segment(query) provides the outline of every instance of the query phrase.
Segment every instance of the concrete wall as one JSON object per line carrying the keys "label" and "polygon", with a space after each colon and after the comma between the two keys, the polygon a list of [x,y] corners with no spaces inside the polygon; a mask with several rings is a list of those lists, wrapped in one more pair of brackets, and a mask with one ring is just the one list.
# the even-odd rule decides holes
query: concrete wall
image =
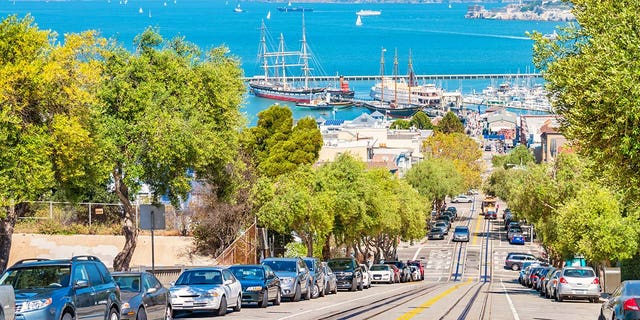
{"label": "concrete wall", "polygon": [[[69,258],[75,255],[94,255],[101,259],[107,267],[111,268],[115,257],[125,244],[124,236],[92,235],[73,235],[69,236],[59,235],[24,234],[14,234],[12,238],[12,246],[9,259],[9,266],[21,259],[34,258],[47,258],[51,259],[62,258]],[[155,266],[187,266],[191,265],[204,266],[214,264],[214,259],[203,257],[191,256],[187,253],[192,246],[192,237],[164,236],[155,236],[154,240]],[[152,259],[151,246],[151,237],[147,235],[139,235],[136,249],[129,267],[146,266],[151,266]]]}

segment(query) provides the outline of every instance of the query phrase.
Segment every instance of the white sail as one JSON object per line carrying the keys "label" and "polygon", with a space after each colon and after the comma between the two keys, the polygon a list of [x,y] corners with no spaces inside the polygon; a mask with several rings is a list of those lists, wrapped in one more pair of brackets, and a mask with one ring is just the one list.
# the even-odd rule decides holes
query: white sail
{"label": "white sail", "polygon": [[142,14],[143,13],[143,9],[141,6],[139,9],[139,13]]}
{"label": "white sail", "polygon": [[362,24],[361,16],[359,15],[358,14],[356,22],[356,26],[362,26],[363,22]]}
{"label": "white sail", "polygon": [[266,19],[268,19],[269,20],[271,16],[271,14],[269,10],[266,17]]}

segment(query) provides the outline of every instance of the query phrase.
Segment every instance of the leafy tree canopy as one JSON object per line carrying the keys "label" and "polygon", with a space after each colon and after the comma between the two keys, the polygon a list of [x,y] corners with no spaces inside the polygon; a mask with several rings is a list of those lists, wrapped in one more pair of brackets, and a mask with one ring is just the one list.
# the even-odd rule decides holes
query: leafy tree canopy
{"label": "leafy tree canopy", "polygon": [[455,133],[464,133],[464,126],[456,114],[449,110],[445,115],[440,121],[435,129],[441,132],[446,134]]}
{"label": "leafy tree canopy", "polygon": [[522,145],[518,145],[518,146],[512,149],[508,154],[504,155],[495,155],[492,159],[492,163],[494,167],[502,167],[506,169],[511,168],[517,166],[525,166],[532,163],[535,163],[535,158],[532,153],[532,152],[528,150],[526,146]]}
{"label": "leafy tree canopy", "polygon": [[432,157],[445,159],[453,163],[457,171],[464,178],[464,184],[463,188],[460,192],[479,186],[481,183],[480,173],[482,169],[480,161],[482,154],[476,141],[462,133],[456,133],[446,134],[437,132],[423,142],[423,152],[426,157]]}

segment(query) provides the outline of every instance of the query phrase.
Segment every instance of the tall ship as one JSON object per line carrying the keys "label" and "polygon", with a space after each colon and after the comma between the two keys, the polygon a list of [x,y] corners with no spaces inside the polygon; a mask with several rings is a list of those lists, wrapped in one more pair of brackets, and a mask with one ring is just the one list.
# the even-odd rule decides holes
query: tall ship
{"label": "tall ship", "polygon": [[381,81],[372,87],[370,96],[375,100],[365,102],[364,106],[371,111],[377,111],[392,117],[410,117],[423,108],[419,104],[407,103],[411,101],[410,95],[411,89],[407,93],[407,99],[403,99],[402,96],[397,94],[402,91],[398,88],[397,73],[397,50],[396,53],[394,63],[394,75],[393,79],[386,79],[384,72],[384,52],[387,51],[383,48],[382,50],[380,64]]}
{"label": "tall ship", "polygon": [[[248,82],[252,93],[259,97],[285,101],[290,101],[298,103],[308,103],[326,90],[326,86],[312,86],[309,79],[313,69],[310,65],[311,54],[306,39],[304,19],[303,14],[302,25],[302,34],[301,49],[298,51],[286,51],[284,40],[284,36],[280,34],[278,49],[274,51],[270,51],[267,42],[267,31],[263,20],[262,22],[260,50],[259,55],[260,63],[263,70],[263,74],[259,76],[255,76]],[[302,74],[296,76],[292,70],[294,68],[300,70]]]}
{"label": "tall ship", "polygon": [[443,90],[434,84],[418,84],[415,78],[415,74],[413,70],[411,52],[409,56],[407,81],[401,80],[397,77],[398,62],[396,53],[394,60],[394,76],[391,78],[384,78],[379,82],[372,86],[370,92],[370,96],[375,100],[426,109],[440,108],[442,103]]}

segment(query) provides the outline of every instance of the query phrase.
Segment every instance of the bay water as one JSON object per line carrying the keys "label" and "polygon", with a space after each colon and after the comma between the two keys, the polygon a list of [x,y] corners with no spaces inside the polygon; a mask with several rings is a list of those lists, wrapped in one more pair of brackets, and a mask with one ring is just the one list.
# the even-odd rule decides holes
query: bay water
{"label": "bay water", "polygon": [[[416,74],[449,74],[524,73],[537,72],[532,63],[532,43],[525,32],[538,31],[544,34],[551,33],[561,22],[483,20],[463,18],[470,3],[436,4],[380,4],[294,3],[293,6],[313,8],[313,12],[305,12],[304,18],[308,43],[314,56],[323,67],[315,73],[323,72],[328,75],[379,75],[381,50],[387,48],[385,55],[387,75],[391,74],[394,51],[398,52],[399,74],[405,74],[410,49]],[[298,12],[281,12],[276,9],[287,5],[283,2],[242,2],[219,0],[90,0],[52,1],[2,0],[0,4],[0,16],[31,14],[40,28],[56,31],[61,42],[64,34],[92,29],[100,31],[102,36],[116,39],[127,49],[134,50],[133,38],[149,27],[155,27],[165,39],[180,36],[206,50],[223,45],[227,46],[231,55],[239,58],[246,77],[260,74],[258,55],[261,22],[264,21],[272,36],[276,38],[282,34],[289,50],[299,50],[302,31],[302,14]],[[301,110],[289,103],[296,119],[307,115],[350,120],[367,110],[360,108],[352,108],[335,112]],[[256,123],[258,112],[277,102],[247,94],[243,109],[251,126]],[[481,90],[494,82],[475,80],[449,80],[435,83],[448,90],[460,90],[464,93]],[[350,82],[358,97],[367,97],[372,81]],[[362,17],[363,26],[356,26],[356,11],[363,10],[380,10],[382,15]],[[245,12],[237,13],[232,10],[238,3]],[[490,9],[502,5],[494,3],[484,5]]]}

